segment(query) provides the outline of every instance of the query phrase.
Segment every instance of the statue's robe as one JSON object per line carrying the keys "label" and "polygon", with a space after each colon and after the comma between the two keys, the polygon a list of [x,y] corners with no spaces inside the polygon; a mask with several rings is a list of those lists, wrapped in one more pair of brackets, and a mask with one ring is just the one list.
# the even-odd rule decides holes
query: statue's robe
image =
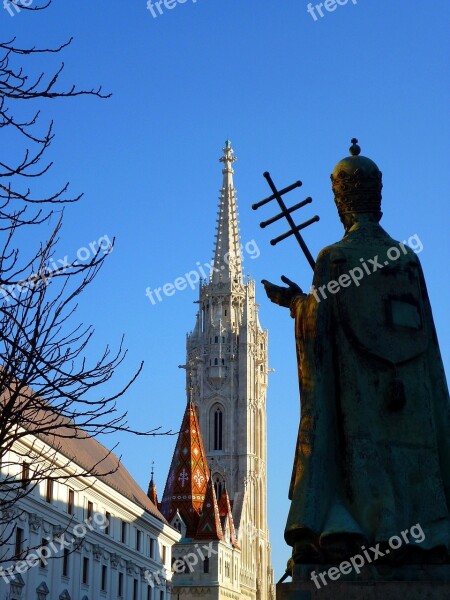
{"label": "statue's robe", "polygon": [[[377,256],[383,268],[365,275],[357,286],[353,281],[332,295],[326,288],[326,300],[317,292],[319,303],[312,293],[299,296],[291,304],[291,314],[295,319],[301,404],[301,418],[290,492],[291,506],[285,532],[286,541],[294,548],[294,562],[329,561],[334,551],[344,556],[355,552],[355,544],[384,542],[417,524],[421,526],[426,537],[420,546],[426,552],[435,550],[448,556],[450,533],[450,406],[447,386],[423,274],[417,255],[391,238],[377,223],[355,224],[341,241],[324,249],[318,256],[313,281],[316,290],[355,268],[363,268],[362,258],[370,270],[374,268],[368,260]],[[386,253],[392,248],[400,249],[398,260],[389,260]]]}

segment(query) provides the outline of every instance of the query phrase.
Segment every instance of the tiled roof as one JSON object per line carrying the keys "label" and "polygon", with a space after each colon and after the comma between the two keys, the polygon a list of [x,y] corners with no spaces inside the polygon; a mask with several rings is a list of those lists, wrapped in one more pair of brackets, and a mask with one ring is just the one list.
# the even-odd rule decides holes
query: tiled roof
{"label": "tiled roof", "polygon": [[186,537],[194,538],[196,534],[200,515],[204,504],[207,485],[210,475],[199,426],[196,409],[190,400],[187,405],[171,464],[162,500],[160,504],[160,510],[170,523],[178,509],[187,527]]}
{"label": "tiled roof", "polygon": [[220,540],[224,539],[215,492],[211,476],[208,481],[207,489],[202,513],[199,522],[195,538],[197,539]]}
{"label": "tiled roof", "polygon": [[110,487],[132,501],[161,521],[167,523],[164,517],[155,505],[132,477],[118,457],[93,438],[83,432],[86,437],[72,438],[61,438],[50,435],[40,436],[44,441],[90,473],[93,468],[96,477]]}
{"label": "tiled roof", "polygon": [[[159,520],[167,525],[167,521],[155,505],[132,477],[118,457],[86,432],[74,426],[69,419],[57,414],[56,409],[45,409],[43,403],[41,407],[33,409],[33,416],[26,430],[35,435],[55,450],[107,485],[145,510]],[[36,429],[47,426],[52,428],[56,425],[55,433],[35,433]]]}
{"label": "tiled roof", "polygon": [[232,544],[234,547],[239,548],[239,546],[236,535],[235,530],[234,523],[231,506],[228,493],[226,487],[222,493],[221,497],[218,503],[218,508],[224,533],[227,529],[227,523],[228,527],[229,535],[230,539],[226,541]]}

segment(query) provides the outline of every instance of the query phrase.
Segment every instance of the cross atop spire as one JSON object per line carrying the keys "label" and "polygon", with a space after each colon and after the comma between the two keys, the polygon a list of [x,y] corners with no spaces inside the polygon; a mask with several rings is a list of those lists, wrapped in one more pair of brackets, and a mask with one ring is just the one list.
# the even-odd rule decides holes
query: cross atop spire
{"label": "cross atop spire", "polygon": [[237,159],[234,155],[230,140],[227,140],[223,149],[223,155],[219,160],[223,163],[224,167],[222,170],[223,178],[223,183],[221,191],[219,209],[214,257],[214,264],[215,270],[212,275],[212,282],[217,283],[222,282],[227,283],[236,280],[242,283],[242,268],[239,233],[237,216],[236,193],[233,182],[233,175],[234,171],[232,165]]}

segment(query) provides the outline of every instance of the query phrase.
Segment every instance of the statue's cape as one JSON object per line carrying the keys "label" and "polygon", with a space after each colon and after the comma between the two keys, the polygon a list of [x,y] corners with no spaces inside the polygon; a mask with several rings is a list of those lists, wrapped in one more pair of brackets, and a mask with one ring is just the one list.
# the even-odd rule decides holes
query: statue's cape
{"label": "statue's cape", "polygon": [[[353,284],[324,299],[319,293],[300,296],[290,309],[295,321],[301,405],[301,417],[290,490],[291,507],[285,531],[286,541],[292,546],[316,549],[320,554],[320,547],[335,536],[354,534],[370,541],[382,541],[419,522],[427,533],[423,549],[450,545],[450,405],[445,377],[423,274],[417,257],[409,248],[407,252],[378,272],[365,276],[358,287]],[[384,256],[389,247],[400,246],[378,226],[372,231],[358,231],[322,251],[317,259],[313,284],[317,290],[361,263],[360,259]],[[397,413],[388,410],[388,399],[394,377],[402,382],[406,401],[405,407]]]}
{"label": "statue's cape", "polygon": [[380,269],[364,262],[367,271],[364,270],[358,257],[350,256],[347,261],[344,253],[339,250],[332,255],[331,274],[334,282],[353,271],[356,283],[350,278],[349,286],[339,289],[335,296],[335,301],[339,319],[345,329],[347,336],[364,352],[390,364],[397,365],[411,360],[424,353],[427,349],[430,337],[423,292],[421,285],[421,277],[420,266],[417,260],[407,259],[400,269],[397,262],[385,261]]}

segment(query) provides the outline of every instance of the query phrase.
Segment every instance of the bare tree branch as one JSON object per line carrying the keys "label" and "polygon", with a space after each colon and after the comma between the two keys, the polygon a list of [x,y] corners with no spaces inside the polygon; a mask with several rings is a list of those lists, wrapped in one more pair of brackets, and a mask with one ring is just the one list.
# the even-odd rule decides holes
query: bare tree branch
{"label": "bare tree branch", "polygon": [[[115,375],[127,356],[122,339],[114,351],[109,345],[94,359],[91,350],[94,333],[92,326],[75,321],[79,298],[99,272],[109,254],[98,248],[87,262],[72,261],[55,268],[55,260],[64,213],[60,211],[56,224],[47,239],[49,221],[58,214],[55,205],[77,202],[82,195],[68,196],[68,182],[45,195],[32,193],[34,181],[46,182],[53,163],[46,158],[54,137],[54,121],[42,127],[41,120],[41,105],[49,100],[91,96],[103,99],[110,97],[100,87],[84,90],[73,84],[66,88],[60,85],[64,61],[50,73],[33,71],[30,58],[50,55],[59,56],[72,43],[72,39],[54,48],[20,47],[14,38],[0,43],[0,135],[14,136],[16,157],[10,152],[11,144],[0,145],[0,306],[0,562],[11,558],[12,533],[8,527],[12,515],[21,511],[21,501],[45,480],[66,481],[75,475],[91,486],[93,477],[105,477],[114,473],[120,460],[98,443],[96,455],[82,461],[75,448],[82,449],[84,443],[94,444],[97,436],[120,432],[143,436],[157,436],[173,434],[158,427],[142,431],[130,425],[119,402],[142,371],[142,363],[118,390],[104,395],[104,387]],[[22,251],[20,233],[28,226],[43,227],[42,241],[28,255]],[[20,10],[44,10],[51,1],[31,7],[20,6]],[[31,114],[24,116],[29,101],[33,104]]]}

